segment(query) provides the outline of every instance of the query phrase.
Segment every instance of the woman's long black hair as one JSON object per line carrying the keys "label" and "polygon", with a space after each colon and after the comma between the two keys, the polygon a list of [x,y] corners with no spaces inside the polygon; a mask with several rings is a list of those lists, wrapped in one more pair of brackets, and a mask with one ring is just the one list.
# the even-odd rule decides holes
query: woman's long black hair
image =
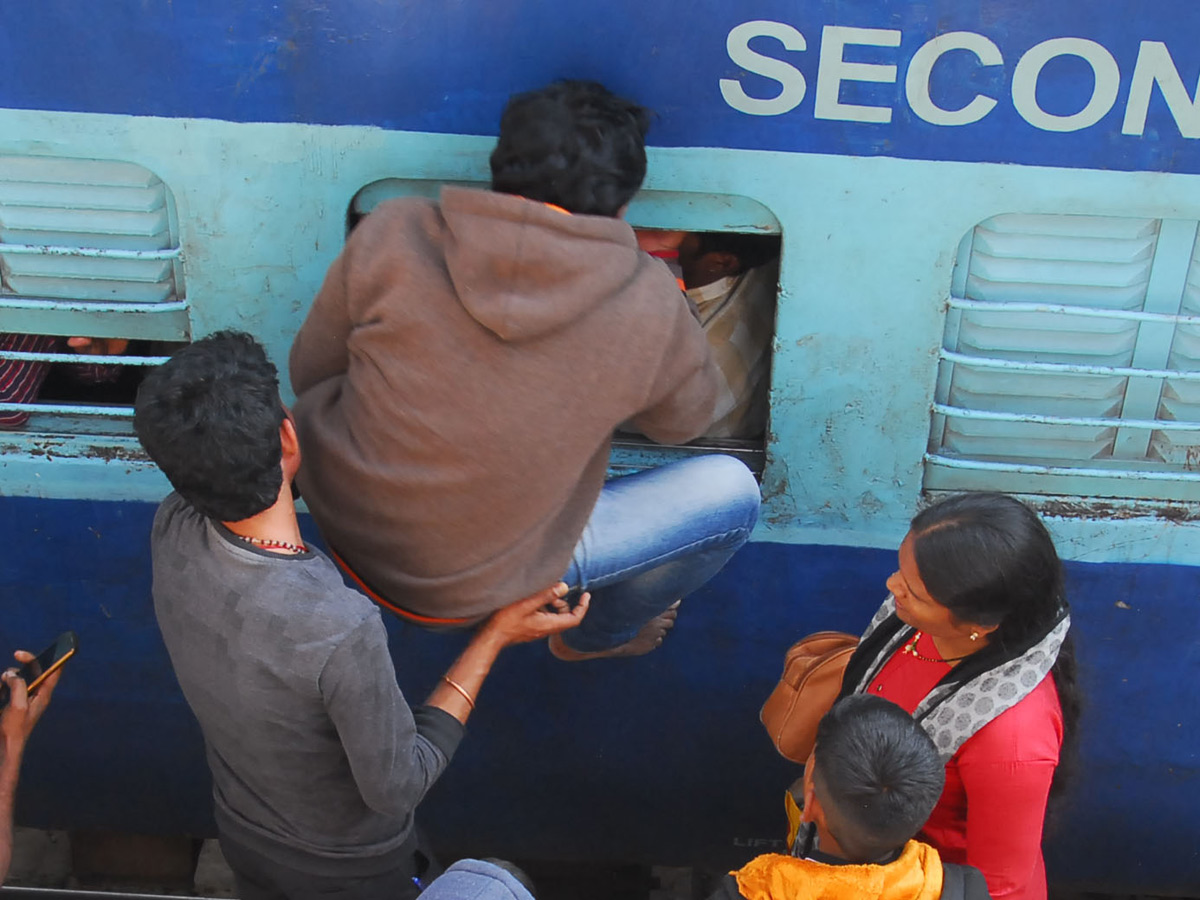
{"label": "woman's long black hair", "polygon": [[[1038,516],[1029,507],[1012,497],[995,493],[971,493],[949,497],[921,511],[911,522],[912,545],[918,572],[931,597],[948,608],[958,620],[975,624],[999,626],[989,637],[989,648],[1001,654],[1034,644],[1055,627],[1068,607],[1065,592],[1063,568],[1050,535]],[[1072,637],[1068,633],[1052,671],[1063,715],[1063,744],[1050,793],[1057,795],[1063,790],[1074,767],[1082,700]]]}

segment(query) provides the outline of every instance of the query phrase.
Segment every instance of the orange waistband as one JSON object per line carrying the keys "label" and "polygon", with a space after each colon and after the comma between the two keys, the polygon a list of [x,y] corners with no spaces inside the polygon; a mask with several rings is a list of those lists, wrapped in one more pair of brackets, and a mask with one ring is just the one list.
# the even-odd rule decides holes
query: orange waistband
{"label": "orange waistband", "polygon": [[431,625],[464,627],[475,623],[479,617],[470,617],[460,618],[427,616],[407,610],[385,599],[364,582],[335,550],[330,546],[329,551],[333,559],[343,571],[368,598],[393,613],[405,619],[421,625]]}

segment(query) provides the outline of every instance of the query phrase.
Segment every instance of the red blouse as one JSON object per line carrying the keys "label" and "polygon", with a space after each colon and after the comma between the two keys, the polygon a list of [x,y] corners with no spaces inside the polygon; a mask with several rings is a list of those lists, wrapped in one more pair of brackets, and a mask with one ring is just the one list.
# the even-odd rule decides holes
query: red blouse
{"label": "red blouse", "polygon": [[[1063,731],[1062,713],[1053,677],[1048,675],[1024,700],[998,716],[963,744],[946,765],[945,790],[920,835],[949,862],[972,864],[984,874],[993,900],[1046,900],[1047,889],[1041,842],[1047,798],[1061,748]],[[893,701],[911,713],[951,667],[945,663],[925,661],[896,650],[869,687],[869,692]],[[915,649],[925,657],[938,657],[937,649],[929,635],[922,635]]]}

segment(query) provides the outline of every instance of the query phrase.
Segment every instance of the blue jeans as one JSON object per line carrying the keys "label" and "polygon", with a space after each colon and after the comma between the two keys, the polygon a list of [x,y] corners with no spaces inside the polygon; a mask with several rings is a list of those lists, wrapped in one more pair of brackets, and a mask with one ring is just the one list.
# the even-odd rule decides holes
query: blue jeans
{"label": "blue jeans", "polygon": [[757,520],[761,498],[754,476],[741,461],[722,455],[701,455],[609,481],[603,489],[576,548],[563,580],[575,591],[591,591],[592,601],[581,626],[562,634],[566,645],[583,653],[606,650],[631,640],[643,625],[712,578],[748,538]]}

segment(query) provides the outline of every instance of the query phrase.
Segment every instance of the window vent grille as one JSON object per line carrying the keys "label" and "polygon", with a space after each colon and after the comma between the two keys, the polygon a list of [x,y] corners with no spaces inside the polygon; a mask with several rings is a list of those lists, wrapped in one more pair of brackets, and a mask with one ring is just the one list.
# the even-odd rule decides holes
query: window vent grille
{"label": "window vent grille", "polygon": [[1196,245],[1197,221],[1057,215],[999,215],[980,224],[963,241],[953,279],[926,463],[926,489],[992,489],[1024,492],[1200,500],[1200,257]]}
{"label": "window vent grille", "polygon": [[[113,337],[167,341],[189,340],[190,329],[172,195],[165,184],[145,168],[129,162],[0,155],[0,331],[65,336]],[[128,408],[33,403],[24,405],[0,404],[0,409],[110,417],[128,415]],[[56,352],[6,354],[5,358],[39,362],[113,362],[113,358]],[[121,365],[152,365],[163,361],[161,357],[121,356]]]}

